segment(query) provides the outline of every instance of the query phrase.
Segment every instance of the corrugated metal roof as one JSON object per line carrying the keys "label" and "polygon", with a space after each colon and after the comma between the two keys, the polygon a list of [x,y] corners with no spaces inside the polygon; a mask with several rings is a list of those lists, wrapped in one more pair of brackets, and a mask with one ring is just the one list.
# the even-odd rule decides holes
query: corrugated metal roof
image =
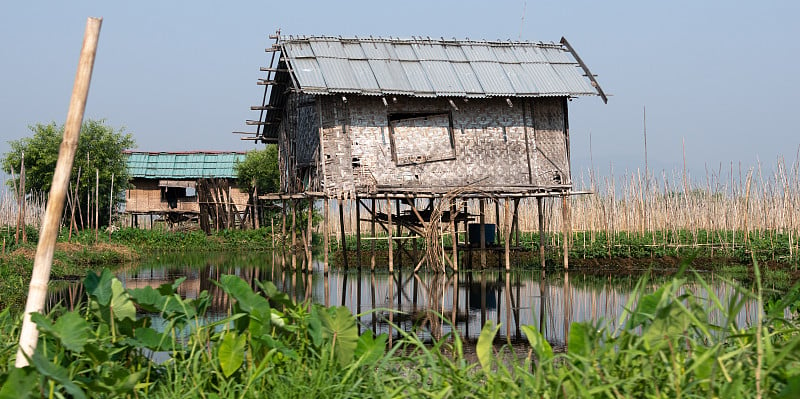
{"label": "corrugated metal roof", "polygon": [[131,177],[138,178],[167,179],[227,178],[236,178],[235,166],[237,162],[243,162],[246,153],[240,152],[126,152],[128,169]]}
{"label": "corrugated metal roof", "polygon": [[505,42],[411,39],[310,37],[302,36],[282,36],[280,43],[283,58],[290,68],[300,91],[312,94],[348,94],[385,95],[404,94],[423,97],[440,96],[468,96],[473,97],[496,96],[520,97],[596,95],[596,91],[571,53],[563,45],[526,42]]}

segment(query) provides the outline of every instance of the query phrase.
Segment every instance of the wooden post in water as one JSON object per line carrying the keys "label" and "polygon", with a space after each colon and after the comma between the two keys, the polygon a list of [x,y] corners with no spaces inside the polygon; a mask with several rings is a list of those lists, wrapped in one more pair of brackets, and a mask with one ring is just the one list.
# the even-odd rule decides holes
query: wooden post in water
{"label": "wooden post in water", "polygon": [[313,215],[314,203],[313,198],[309,197],[308,200],[307,223],[306,234],[306,249],[307,269],[309,273],[313,272],[312,259],[312,253],[313,235],[312,231],[313,225]]}
{"label": "wooden post in water", "polygon": [[38,329],[30,318],[32,313],[42,311],[47,295],[47,290],[52,263],[54,250],[72,167],[77,146],[86,103],[102,20],[101,18],[88,18],[87,24],[77,72],[65,126],[64,135],[60,148],[49,197],[42,223],[42,228],[37,247],[28,294],[15,364],[18,369],[28,365],[28,357],[32,356],[38,341]]}
{"label": "wooden post in water", "polygon": [[341,199],[337,201],[339,213],[340,235],[340,244],[342,252],[343,262],[344,269],[348,269],[347,249],[346,240],[346,234],[345,230],[344,219],[343,200]]}
{"label": "wooden post in water", "polygon": [[510,199],[506,198],[504,201],[504,251],[505,267],[506,271],[510,271],[510,244],[511,238],[512,226],[510,222],[511,216],[510,204],[509,203]]}
{"label": "wooden post in water", "polygon": [[540,264],[543,271],[545,267],[545,248],[544,244],[545,236],[545,228],[544,224],[545,222],[543,204],[543,197],[536,197],[537,203],[538,226],[539,232],[539,252]]}
{"label": "wooden post in water", "polygon": [[360,229],[361,222],[360,209],[361,207],[360,200],[357,196],[355,199],[356,213],[355,211],[356,219],[356,245],[357,261],[356,263],[360,271],[361,268],[361,244],[362,246],[361,237],[361,227]]}
{"label": "wooden post in water", "polygon": [[329,252],[330,248],[329,225],[329,201],[326,196],[323,201],[323,243],[324,261],[323,270],[325,275],[327,276],[329,269]]}
{"label": "wooden post in water", "polygon": [[485,223],[485,199],[481,198],[479,201],[479,227],[480,249],[480,253],[481,269],[485,269],[487,265],[486,248]]}
{"label": "wooden post in water", "polygon": [[291,266],[293,272],[297,269],[297,259],[296,255],[297,245],[297,237],[296,202],[294,198],[290,199],[291,209],[291,248],[290,250],[292,258],[291,259]]}
{"label": "wooden post in water", "polygon": [[375,198],[371,198],[371,215],[372,213],[371,222],[371,238],[372,236],[371,245],[371,253],[370,262],[371,271],[375,271],[376,261],[376,242],[377,238],[376,231],[376,224],[375,217],[377,213],[376,206],[377,202]]}
{"label": "wooden post in water", "polygon": [[393,273],[394,265],[393,242],[392,219],[392,206],[388,194],[386,196],[388,224],[387,228],[388,240],[389,266],[390,273]]}
{"label": "wooden post in water", "polygon": [[571,220],[569,212],[569,195],[565,193],[562,197],[562,219],[563,253],[563,259],[564,269],[568,271],[569,265],[569,251],[571,236]]}
{"label": "wooden post in water", "polygon": [[450,220],[450,228],[452,232],[452,247],[453,269],[454,272],[458,272],[458,236],[457,225],[455,221],[456,215],[457,215],[456,200],[454,197],[451,201]]}

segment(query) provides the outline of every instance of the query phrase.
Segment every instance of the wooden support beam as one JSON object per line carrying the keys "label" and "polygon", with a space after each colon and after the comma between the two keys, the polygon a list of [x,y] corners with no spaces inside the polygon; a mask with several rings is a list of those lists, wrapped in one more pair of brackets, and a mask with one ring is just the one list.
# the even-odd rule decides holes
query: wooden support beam
{"label": "wooden support beam", "polygon": [[256,106],[251,106],[250,109],[255,111],[268,110],[281,110],[284,108],[268,105],[254,105]]}

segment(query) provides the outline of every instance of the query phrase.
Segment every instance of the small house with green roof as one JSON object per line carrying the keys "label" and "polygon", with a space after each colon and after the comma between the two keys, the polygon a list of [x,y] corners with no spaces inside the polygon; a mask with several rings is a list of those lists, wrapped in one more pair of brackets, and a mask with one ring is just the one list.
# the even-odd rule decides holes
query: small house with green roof
{"label": "small house with green roof", "polygon": [[172,226],[180,222],[197,220],[204,231],[209,232],[213,229],[240,226],[245,224],[250,196],[237,187],[235,164],[244,160],[245,152],[194,151],[190,152],[149,152],[127,151],[127,165],[131,177],[130,186],[127,191],[125,213],[131,216],[131,226],[139,226],[139,216],[159,217]]}

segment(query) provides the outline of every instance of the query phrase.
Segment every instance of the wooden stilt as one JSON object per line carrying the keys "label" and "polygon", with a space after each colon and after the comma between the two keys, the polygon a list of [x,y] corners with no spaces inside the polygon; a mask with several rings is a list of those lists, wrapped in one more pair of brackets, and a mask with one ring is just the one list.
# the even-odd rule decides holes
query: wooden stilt
{"label": "wooden stilt", "polygon": [[[486,246],[485,223],[485,199],[481,198],[479,201],[479,229],[480,247],[480,251],[481,269],[485,269],[487,265],[486,252]],[[482,320],[482,325],[486,321]]]}
{"label": "wooden stilt", "polygon": [[343,200],[337,200],[339,210],[340,232],[340,243],[342,252],[343,260],[343,265],[346,270],[348,267],[347,251],[346,238],[344,219]]}
{"label": "wooden stilt", "polygon": [[357,261],[357,265],[360,271],[361,265],[361,227],[360,229],[361,223],[361,218],[360,211],[361,207],[360,198],[355,198],[356,213],[355,211],[356,217],[356,245]]}
{"label": "wooden stilt", "polygon": [[563,259],[564,269],[568,271],[569,265],[569,251],[571,235],[571,223],[569,211],[569,196],[565,194],[562,197],[562,219],[563,253]]}
{"label": "wooden stilt", "polygon": [[297,228],[296,223],[296,203],[294,199],[290,199],[291,209],[291,246],[292,262],[291,264],[292,270],[296,270],[297,266],[296,261],[296,246],[297,242],[296,229]]}
{"label": "wooden stilt", "polygon": [[329,269],[329,252],[330,248],[329,229],[329,201],[327,197],[323,201],[323,240],[324,264],[323,266],[324,270],[324,274],[327,276]]}
{"label": "wooden stilt", "polygon": [[393,239],[392,216],[392,208],[391,201],[387,194],[386,198],[387,206],[387,210],[388,224],[387,228],[388,240],[389,264],[389,269],[390,273],[393,273],[394,269]]}
{"label": "wooden stilt", "polygon": [[510,221],[511,217],[511,213],[509,201],[507,197],[504,201],[504,235],[505,233],[504,242],[504,251],[505,267],[506,271],[510,271],[510,246],[512,227]]}
{"label": "wooden stilt", "polygon": [[457,213],[456,201],[454,197],[451,201],[450,220],[450,227],[452,234],[452,249],[453,269],[456,273],[458,270],[458,234],[456,221],[455,221]]}
{"label": "wooden stilt", "polygon": [[539,239],[539,252],[540,264],[543,271],[545,267],[545,245],[544,247],[545,239],[545,228],[544,224],[545,222],[543,204],[543,197],[537,197],[537,213],[538,217]]}
{"label": "wooden stilt", "polygon": [[372,197],[371,202],[371,215],[371,238],[372,236],[371,245],[371,252],[370,265],[371,271],[375,271],[376,261],[376,242],[377,238],[376,233],[376,226],[375,215],[377,214],[376,205],[376,199]]}
{"label": "wooden stilt", "polygon": [[307,220],[306,237],[306,250],[307,268],[308,272],[313,272],[312,259],[312,252],[313,236],[312,232],[313,224],[313,216],[314,202],[312,198],[309,198],[308,201]]}

